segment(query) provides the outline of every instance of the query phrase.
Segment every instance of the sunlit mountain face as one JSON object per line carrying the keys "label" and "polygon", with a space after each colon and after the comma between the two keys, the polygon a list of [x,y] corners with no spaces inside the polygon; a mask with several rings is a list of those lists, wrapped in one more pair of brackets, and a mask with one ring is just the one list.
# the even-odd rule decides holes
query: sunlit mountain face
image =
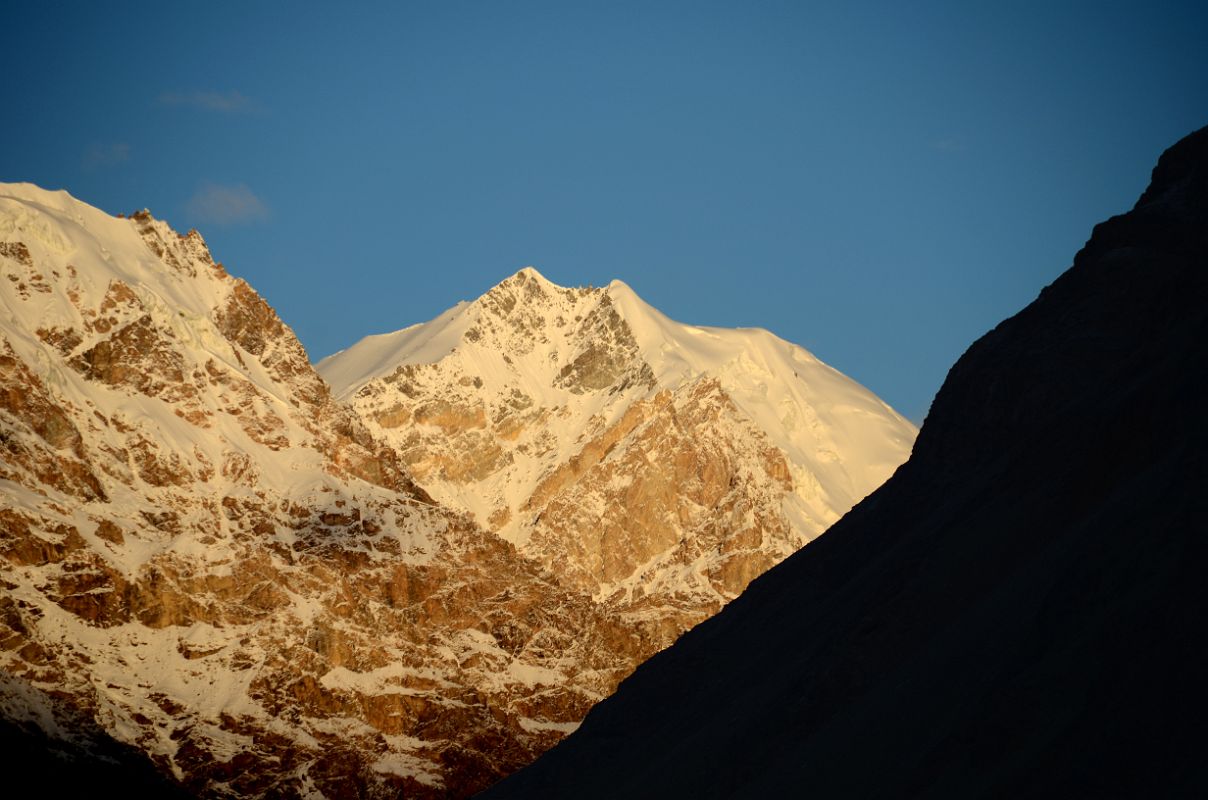
{"label": "sunlit mountain face", "polygon": [[430,322],[363,341],[313,367],[292,331],[256,291],[213,260],[200,233],[179,234],[147,212],[114,218],[61,192],[0,184],[0,486],[0,709],[13,750],[69,764],[62,789],[121,773],[148,792],[222,796],[466,796],[513,772],[564,737],[639,664],[740,594],[750,581],[819,535],[906,460],[916,431],[884,403],[807,352],[764,331],[701,328],[669,321],[619,281],[600,289],[558,287],[528,268]]}

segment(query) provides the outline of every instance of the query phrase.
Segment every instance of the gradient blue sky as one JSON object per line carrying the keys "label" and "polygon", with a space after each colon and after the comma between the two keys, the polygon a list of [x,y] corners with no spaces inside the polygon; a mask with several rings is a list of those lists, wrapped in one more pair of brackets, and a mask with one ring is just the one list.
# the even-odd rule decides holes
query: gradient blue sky
{"label": "gradient blue sky", "polygon": [[670,316],[694,324],[767,327],[859,380],[919,422],[950,366],[972,340],[1027,303],[1068,265],[1096,222],[1132,206],[1161,150],[1208,120],[1208,3],[575,3],[439,2],[371,5],[226,3],[141,5],[27,3],[5,8],[0,180],[25,180],[68,191],[113,213],[146,207],[180,229],[198,227],[218,259],[264,294],[317,359],[368,335],[425,320],[531,263],[558,284],[604,284],[617,276]]}

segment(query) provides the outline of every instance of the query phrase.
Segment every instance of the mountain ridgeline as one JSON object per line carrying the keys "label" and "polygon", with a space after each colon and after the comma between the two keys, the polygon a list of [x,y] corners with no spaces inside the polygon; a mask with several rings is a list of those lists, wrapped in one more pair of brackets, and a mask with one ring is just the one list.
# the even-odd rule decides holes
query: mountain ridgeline
{"label": "mountain ridgeline", "polygon": [[461,509],[576,590],[589,595],[661,648],[741,592],[752,579],[814,538],[883,481],[906,457],[917,431],[876,397],[803,350],[763,330],[708,328],[675,323],[645,303],[620,280],[601,288],[561,288],[527,267],[473,302],[459,304],[430,322],[364,340],[316,365],[340,399],[346,400],[377,439],[393,446],[412,475],[445,506]]}
{"label": "mountain ridgeline", "polygon": [[740,598],[643,665],[589,715],[579,730],[530,767],[495,787],[485,797],[827,797],[1202,796],[1208,792],[1208,648],[1203,621],[1208,610],[1208,254],[1208,128],[1171,146],[1153,170],[1152,182],[1131,211],[1098,225],[1070,268],[1026,308],[974,343],[950,371],[907,462],[891,479],[815,542],[751,584]]}
{"label": "mountain ridgeline", "polygon": [[179,234],[146,212],[114,218],[61,192],[3,183],[0,199],[0,742],[45,773],[44,789],[66,793],[128,777],[124,790],[212,797],[463,797],[489,786],[555,744],[641,662],[741,593],[750,581],[815,537],[887,477],[906,457],[917,431],[885,404],[802,349],[762,331],[701,328],[668,321],[618,281],[605,289],[560,288],[528,268],[430,322],[360,343],[314,367],[291,330],[250,286],[216,263],[198,232]]}

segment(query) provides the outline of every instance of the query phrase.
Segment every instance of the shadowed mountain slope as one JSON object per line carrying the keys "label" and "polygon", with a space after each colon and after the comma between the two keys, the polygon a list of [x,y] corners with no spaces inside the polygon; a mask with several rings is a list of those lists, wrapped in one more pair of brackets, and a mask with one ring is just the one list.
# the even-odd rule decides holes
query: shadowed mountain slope
{"label": "shadowed mountain slope", "polygon": [[1165,152],[1135,209],[1098,226],[1072,267],[1025,309],[977,341],[954,366],[937,397],[908,464],[825,535],[762,577],[726,609],[647,662],[570,737],[532,766],[493,788],[488,797],[815,796],[1166,796],[1208,792],[1208,651],[1203,622],[1208,612],[1208,422],[1208,129],[1201,129]]}

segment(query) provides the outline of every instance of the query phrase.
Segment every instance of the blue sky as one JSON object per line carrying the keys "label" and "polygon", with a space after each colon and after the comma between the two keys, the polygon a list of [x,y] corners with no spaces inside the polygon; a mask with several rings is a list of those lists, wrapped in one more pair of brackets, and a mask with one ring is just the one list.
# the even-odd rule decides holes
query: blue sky
{"label": "blue sky", "polygon": [[531,263],[556,283],[603,285],[616,276],[675,319],[698,324],[764,327],[805,346],[918,422],[953,361],[978,336],[1026,304],[1068,265],[1096,222],[1132,206],[1161,150],[1208,120],[1208,3],[568,3],[442,2],[367,4],[163,4],[166,8],[48,3],[6,8],[0,178],[60,188],[116,214],[146,207],[180,229],[198,227],[219,259],[263,293],[317,359],[368,335],[425,320]]}

